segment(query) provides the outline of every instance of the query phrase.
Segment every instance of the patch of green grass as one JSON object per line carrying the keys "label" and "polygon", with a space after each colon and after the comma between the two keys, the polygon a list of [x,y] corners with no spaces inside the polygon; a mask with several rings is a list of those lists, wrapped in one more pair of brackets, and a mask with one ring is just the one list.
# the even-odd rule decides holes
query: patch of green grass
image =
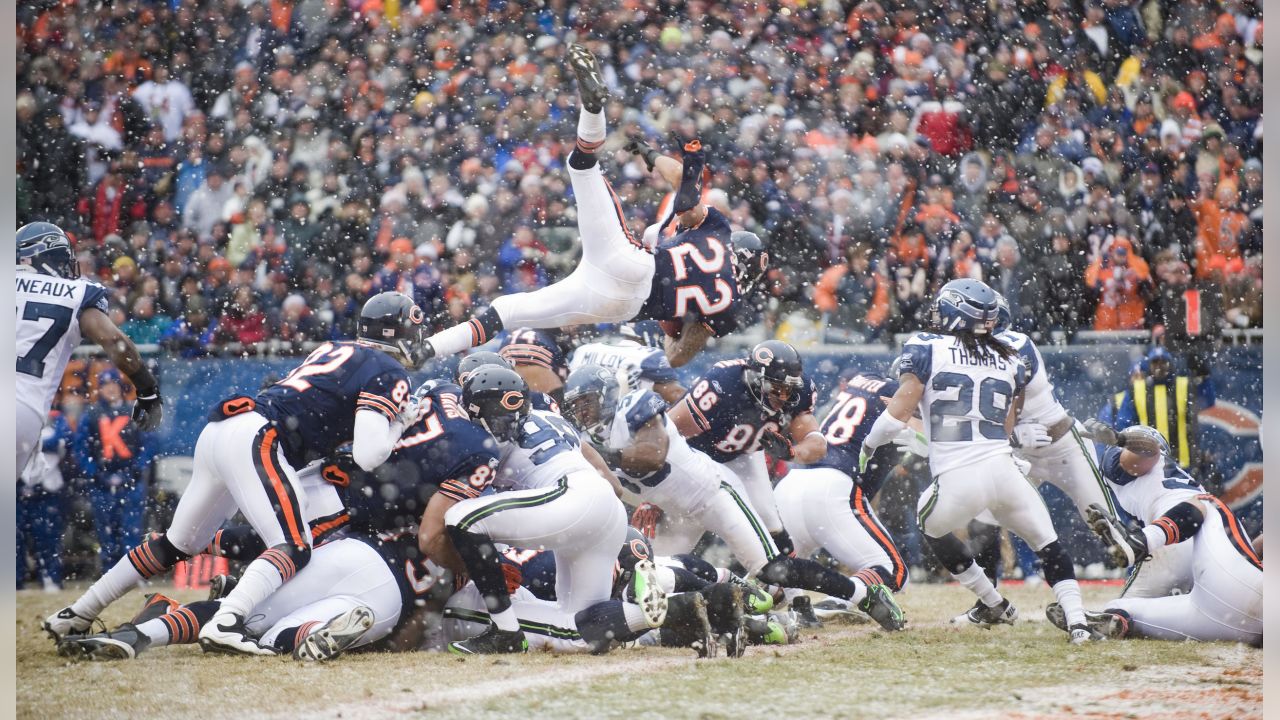
{"label": "patch of green grass", "polygon": [[[743,659],[694,660],[692,651],[651,648],[621,650],[604,657],[534,654],[518,657],[460,659],[441,654],[355,654],[323,666],[303,665],[284,658],[237,658],[203,655],[193,646],[155,650],[130,663],[71,663],[58,657],[38,626],[43,617],[69,602],[75,594],[18,593],[18,717],[183,717],[216,713],[240,716],[445,717],[470,718],[501,717],[669,717],[736,718],[763,716],[855,718],[988,717],[1143,717],[1169,713],[1201,697],[1214,715],[1241,717],[1261,716],[1261,651],[1234,645],[1129,641],[1069,646],[1065,634],[1043,621],[1043,608],[1053,597],[1047,588],[1005,588],[1023,615],[1015,626],[985,630],[947,625],[947,620],[972,604],[969,593],[956,585],[916,585],[899,598],[910,621],[906,633],[886,633],[871,625],[834,624],[802,633],[800,644],[782,648],[752,647]],[[127,620],[142,599],[139,594],[116,605],[105,618],[110,624]],[[1085,587],[1086,604],[1097,604],[1114,594],[1115,588]],[[174,594],[184,601],[200,597],[190,592]]]}

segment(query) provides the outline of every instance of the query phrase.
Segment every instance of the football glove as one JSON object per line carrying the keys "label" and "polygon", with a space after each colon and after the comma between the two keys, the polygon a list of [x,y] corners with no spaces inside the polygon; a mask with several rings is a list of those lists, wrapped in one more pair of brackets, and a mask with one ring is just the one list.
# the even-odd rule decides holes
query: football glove
{"label": "football glove", "polygon": [[163,417],[163,407],[161,398],[158,391],[153,390],[149,395],[138,394],[132,413],[132,419],[144,432],[150,432],[158,429]]}
{"label": "football glove", "polygon": [[625,146],[626,151],[641,158],[644,162],[649,172],[653,172],[659,152],[645,141],[640,138],[632,138]]}
{"label": "football glove", "polygon": [[1052,443],[1052,439],[1045,425],[1038,423],[1023,423],[1015,426],[1011,442],[1014,448],[1031,449],[1043,447]]}
{"label": "football glove", "polygon": [[760,441],[762,449],[770,456],[777,460],[790,460],[794,458],[794,449],[791,441],[776,431],[768,430],[762,434]]}

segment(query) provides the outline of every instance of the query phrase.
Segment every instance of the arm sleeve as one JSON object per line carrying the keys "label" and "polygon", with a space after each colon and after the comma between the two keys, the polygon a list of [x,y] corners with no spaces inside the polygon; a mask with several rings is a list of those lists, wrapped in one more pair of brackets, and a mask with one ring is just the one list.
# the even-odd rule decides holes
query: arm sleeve
{"label": "arm sleeve", "polygon": [[908,373],[914,375],[923,383],[927,383],[931,375],[932,348],[927,344],[921,343],[914,343],[909,341],[903,348],[900,366],[900,374]]}
{"label": "arm sleeve", "polygon": [[382,411],[364,408],[357,411],[355,417],[352,457],[358,466],[365,471],[371,471],[385,462],[390,455],[403,429],[399,422],[390,420]]}
{"label": "arm sleeve", "polygon": [[645,391],[640,398],[627,409],[625,416],[627,426],[631,433],[635,433],[651,419],[662,414],[667,408],[667,404],[662,398],[652,391]]}
{"label": "arm sleeve", "polygon": [[82,301],[77,313],[78,314],[86,309],[93,308],[105,313],[109,310],[108,296],[108,291],[102,286],[96,283],[87,283]]}

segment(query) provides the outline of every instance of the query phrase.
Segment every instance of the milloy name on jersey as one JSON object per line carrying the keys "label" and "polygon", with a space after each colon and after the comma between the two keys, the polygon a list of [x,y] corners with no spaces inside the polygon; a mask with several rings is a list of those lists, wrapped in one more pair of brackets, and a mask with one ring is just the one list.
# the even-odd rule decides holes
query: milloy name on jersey
{"label": "milloy name on jersey", "polygon": [[998,334],[998,339],[1013,347],[1023,361],[1028,378],[1024,393],[1024,402],[1020,412],[1019,421],[1039,423],[1050,427],[1069,416],[1069,412],[1056,398],[1053,385],[1046,371],[1041,354],[1032,340],[1025,334],[1010,330]]}
{"label": "milloy name on jersey", "polygon": [[822,467],[835,469],[854,479],[868,499],[872,499],[883,485],[890,471],[897,463],[898,447],[891,443],[878,447],[864,472],[859,473],[859,457],[863,443],[872,426],[888,406],[881,398],[892,397],[898,388],[898,381],[874,375],[858,374],[849,380],[822,421],[820,429],[827,442],[827,453],[822,459],[809,465],[797,464],[793,467]]}
{"label": "milloy name on jersey", "polygon": [[469,419],[461,407],[461,388],[451,383],[436,385],[423,399],[424,411],[420,420],[405,430],[387,461],[370,473],[355,467],[342,495],[351,513],[353,528],[367,533],[376,533],[417,523],[432,495],[438,491],[456,501],[480,496],[489,486],[496,475],[499,454],[497,443],[487,431]]}
{"label": "milloy name on jersey", "polygon": [[353,439],[356,411],[373,410],[394,421],[402,410],[410,390],[408,374],[404,367],[387,352],[354,342],[322,343],[305,361],[277,383],[261,391],[257,397],[257,411],[272,421],[279,432],[286,458],[294,468],[301,468],[311,461],[332,455],[337,448]]}
{"label": "milloy name on jersey", "polygon": [[899,373],[915,375],[925,385],[920,404],[921,416],[926,419],[925,433],[928,440],[930,468],[935,477],[944,472],[966,466],[991,456],[1012,453],[1004,423],[1016,395],[1026,384],[1026,369],[1020,357],[1005,359],[993,354],[971,355],[954,336],[918,332],[904,344]]}
{"label": "milloy name on jersey", "polygon": [[48,415],[71,353],[81,340],[79,317],[82,311],[91,307],[104,313],[108,312],[108,292],[102,285],[82,278],[66,279],[38,272],[29,266],[19,265],[16,274],[16,300],[17,320],[15,349],[17,358],[16,400],[44,417]]}
{"label": "milloy name on jersey", "polygon": [[733,246],[730,240],[733,231],[728,219],[715,208],[708,207],[706,217],[698,227],[683,230],[657,247],[654,252],[655,268],[650,295],[638,317],[657,320],[682,320],[690,313],[697,314],[717,338],[737,330],[741,296],[734,277]]}
{"label": "milloy name on jersey", "polygon": [[626,381],[625,390],[651,390],[655,383],[673,382],[678,379],[663,350],[643,345],[626,337],[612,341],[591,343],[580,346],[572,354],[569,365],[570,372],[589,364],[600,365],[620,375],[619,379]]}
{"label": "milloy name on jersey", "polygon": [[760,438],[767,429],[784,434],[793,416],[812,411],[816,403],[816,385],[806,374],[803,388],[792,395],[788,406],[780,411],[766,411],[756,400],[744,377],[747,366],[746,358],[718,362],[695,383],[683,400],[701,433],[688,441],[690,446],[705,453],[717,462],[724,463],[742,455],[760,450]]}
{"label": "milloy name on jersey", "polygon": [[1206,492],[1201,484],[1179,467],[1174,459],[1166,456],[1148,472],[1140,476],[1129,475],[1120,465],[1121,447],[1109,447],[1102,456],[1101,471],[1121,507],[1144,524],[1149,524],[1175,506],[1183,502],[1195,502],[1198,496]]}
{"label": "milloy name on jersey", "polygon": [[593,474],[597,471],[582,454],[578,434],[571,424],[559,415],[548,411],[531,409],[520,425],[513,441],[500,443],[500,464],[493,485],[498,490],[525,490],[551,486],[571,473],[584,470]]}

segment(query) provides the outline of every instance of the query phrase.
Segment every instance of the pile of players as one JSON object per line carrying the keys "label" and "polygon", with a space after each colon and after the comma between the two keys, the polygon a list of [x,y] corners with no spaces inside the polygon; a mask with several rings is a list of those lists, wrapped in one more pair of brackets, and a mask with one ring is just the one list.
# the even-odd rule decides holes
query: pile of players
{"label": "pile of players", "polygon": [[[193,476],[168,530],[135,548],[73,604],[48,618],[44,626],[67,656],[118,660],[161,645],[199,642],[204,651],[325,660],[357,646],[410,649],[433,646],[464,654],[523,652],[531,647],[600,653],[624,644],[660,644],[738,656],[752,643],[785,642],[819,613],[867,618],[894,632],[907,623],[893,596],[907,580],[905,566],[870,503],[903,450],[928,457],[934,482],[920,497],[917,521],[935,556],[978,600],[954,621],[983,627],[1015,621],[1017,612],[956,533],[974,520],[1007,527],[1035,548],[1057,600],[1047,613],[1073,643],[1129,636],[1261,641],[1261,564],[1230,512],[1176,467],[1155,430],[1080,424],[1057,402],[1035,345],[1004,327],[1008,311],[995,291],[973,279],[948,282],[933,301],[931,330],[911,337],[891,372],[851,372],[820,423],[815,386],[795,349],[777,340],[760,343],[743,358],[719,363],[684,389],[672,369],[694,357],[711,337],[731,332],[769,257],[759,241],[701,202],[701,147],[691,142],[679,161],[637,143],[631,149],[673,186],[672,210],[664,222],[635,239],[593,152],[604,141],[604,88],[594,56],[573,45],[566,59],[577,75],[582,103],[576,147],[568,158],[583,246],[582,264],[565,281],[541,290],[503,297],[471,321],[423,339],[421,310],[405,295],[384,292],[365,303],[356,341],[324,344],[280,382],[218,404],[197,443]],[[1063,487],[1121,563],[1158,566],[1160,575],[1193,580],[1185,595],[1147,582],[1149,597],[1123,597],[1096,614],[1084,611],[1071,560],[1058,541],[1048,511],[1026,476]],[[135,620],[106,633],[86,634],[103,609],[149,577],[203,551],[247,561],[239,579],[220,578],[210,600],[182,605],[152,594]],[[611,341],[582,343],[568,361],[547,328],[657,320],[662,348],[649,347],[632,328]],[[407,370],[497,339],[500,353],[470,352],[450,374],[412,389]],[[735,573],[689,554],[707,531],[721,538],[736,559]],[[775,488],[765,457],[791,464]],[[1098,469],[1089,438],[1109,446]],[[1113,496],[1141,526],[1119,521]],[[223,527],[238,509],[250,526]],[[810,558],[821,547],[835,566]],[[625,502],[636,508],[629,530]],[[828,596],[814,608],[809,592]]]}

